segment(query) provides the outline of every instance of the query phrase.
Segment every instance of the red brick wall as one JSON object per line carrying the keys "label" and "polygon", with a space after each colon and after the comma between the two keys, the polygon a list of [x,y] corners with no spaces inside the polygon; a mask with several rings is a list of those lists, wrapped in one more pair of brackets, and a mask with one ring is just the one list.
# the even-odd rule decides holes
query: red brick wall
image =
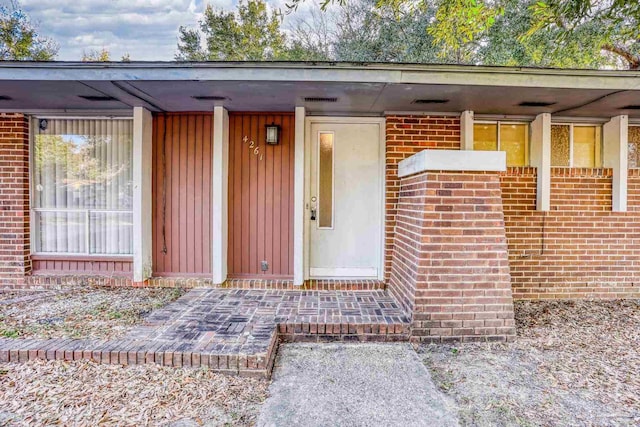
{"label": "red brick wall", "polygon": [[425,149],[443,149],[460,150],[460,118],[455,116],[397,115],[388,115],[386,119],[386,202],[385,227],[385,278],[388,279],[390,275],[394,237],[400,181],[397,175],[397,166],[400,161],[412,155]]}
{"label": "red brick wall", "polygon": [[8,113],[0,113],[0,284],[4,287],[21,287],[24,283],[24,276],[31,271],[30,251],[29,196],[29,154],[28,121],[22,114]]}
{"label": "red brick wall", "polygon": [[412,341],[464,341],[505,340],[515,334],[512,298],[499,175],[494,173],[447,172],[427,172],[402,179],[396,219],[395,245],[392,258],[392,267],[389,290],[412,315]]}
{"label": "red brick wall", "polygon": [[501,178],[505,220],[514,299],[566,298],[615,298],[640,297],[640,287],[637,279],[640,275],[640,217],[637,213],[640,208],[640,178],[637,171],[630,170],[629,189],[629,213],[611,213],[612,178],[610,169],[573,169],[553,168],[551,182],[551,209],[548,213],[535,211],[536,197],[536,168],[510,168]]}
{"label": "red brick wall", "polygon": [[640,169],[628,169],[628,211],[640,211]]}

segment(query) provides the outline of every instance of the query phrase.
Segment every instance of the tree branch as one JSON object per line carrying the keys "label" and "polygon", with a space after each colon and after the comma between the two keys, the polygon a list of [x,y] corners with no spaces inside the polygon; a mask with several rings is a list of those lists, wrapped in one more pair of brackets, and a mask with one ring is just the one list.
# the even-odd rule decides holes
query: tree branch
{"label": "tree branch", "polygon": [[601,49],[615,54],[623,58],[628,64],[629,69],[640,69],[640,55],[636,55],[631,52],[623,47],[612,44],[602,44]]}

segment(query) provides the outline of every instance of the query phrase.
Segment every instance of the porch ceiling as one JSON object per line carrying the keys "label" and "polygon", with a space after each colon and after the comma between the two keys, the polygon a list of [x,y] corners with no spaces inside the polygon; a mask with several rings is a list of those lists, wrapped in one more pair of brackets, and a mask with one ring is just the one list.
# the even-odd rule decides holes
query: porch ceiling
{"label": "porch ceiling", "polygon": [[[179,64],[171,63],[89,64],[61,63],[0,63],[0,97],[8,97],[0,100],[0,111],[92,111],[109,112],[126,111],[135,106],[144,106],[154,111],[211,111],[215,105],[223,105],[231,111],[292,111],[295,106],[305,106],[310,114],[363,115],[380,115],[386,112],[455,112],[472,109],[477,114],[530,116],[543,112],[550,112],[560,116],[607,117],[623,114],[640,119],[640,110],[623,108],[630,105],[640,105],[640,74],[633,72],[519,69],[497,67],[423,66],[396,64],[366,64],[234,63]],[[306,97],[338,98],[335,102],[307,102]],[[553,104],[548,106],[520,106],[521,102],[543,102]],[[87,100],[81,96],[110,96],[112,100]],[[224,98],[216,101],[195,99],[203,96]],[[419,99],[443,101],[439,103],[415,103]]]}

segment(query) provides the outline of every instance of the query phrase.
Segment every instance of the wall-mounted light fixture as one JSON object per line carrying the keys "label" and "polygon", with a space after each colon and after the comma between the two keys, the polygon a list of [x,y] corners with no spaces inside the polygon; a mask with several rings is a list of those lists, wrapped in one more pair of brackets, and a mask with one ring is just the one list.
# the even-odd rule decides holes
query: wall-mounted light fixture
{"label": "wall-mounted light fixture", "polygon": [[269,125],[266,125],[266,143],[270,145],[276,145],[279,143],[280,127],[280,126],[273,123]]}

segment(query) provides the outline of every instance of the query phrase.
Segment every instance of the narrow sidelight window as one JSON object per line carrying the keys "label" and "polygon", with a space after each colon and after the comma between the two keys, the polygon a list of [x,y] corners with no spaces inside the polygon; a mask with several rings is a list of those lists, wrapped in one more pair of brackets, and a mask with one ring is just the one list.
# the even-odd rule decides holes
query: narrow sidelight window
{"label": "narrow sidelight window", "polygon": [[628,126],[628,168],[640,168],[640,126]]}
{"label": "narrow sidelight window", "polygon": [[602,166],[601,145],[601,126],[570,124],[553,124],[551,131],[551,166],[562,167],[571,167],[594,168]]}
{"label": "narrow sidelight window", "polygon": [[320,132],[319,137],[319,141],[318,188],[319,205],[318,208],[318,228],[333,228],[334,194],[334,132]]}
{"label": "narrow sidelight window", "polygon": [[132,149],[132,119],[52,119],[37,120],[33,144],[33,179],[32,198],[34,218],[35,252],[42,253],[113,255],[132,254]]}
{"label": "narrow sidelight window", "polygon": [[489,151],[505,151],[507,166],[524,166],[528,165],[529,135],[529,125],[525,123],[497,122],[476,122],[474,125],[474,150]]}

